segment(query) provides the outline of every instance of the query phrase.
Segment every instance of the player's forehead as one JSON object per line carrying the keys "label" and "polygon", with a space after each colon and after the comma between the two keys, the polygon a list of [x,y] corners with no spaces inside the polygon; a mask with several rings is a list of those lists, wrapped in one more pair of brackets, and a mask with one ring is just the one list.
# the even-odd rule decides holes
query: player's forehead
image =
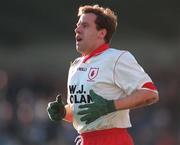
{"label": "player's forehead", "polygon": [[82,14],[79,19],[77,23],[77,25],[84,23],[83,24],[85,23],[86,24],[95,24],[96,16],[95,14],[91,13],[84,13],[86,14]]}

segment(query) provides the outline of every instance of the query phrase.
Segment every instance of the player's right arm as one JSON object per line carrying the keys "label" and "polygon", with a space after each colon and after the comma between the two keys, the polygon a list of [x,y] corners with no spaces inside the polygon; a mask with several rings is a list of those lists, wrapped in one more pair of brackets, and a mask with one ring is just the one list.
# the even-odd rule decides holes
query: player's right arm
{"label": "player's right arm", "polygon": [[52,102],[49,102],[48,105],[47,109],[48,115],[50,119],[50,120],[55,121],[59,121],[64,120],[70,122],[74,121],[73,120],[73,116],[72,112],[71,107],[69,104],[65,105],[60,95],[59,94],[56,98],[56,100]]}
{"label": "player's right arm", "polygon": [[71,106],[68,104],[66,105],[65,106],[66,114],[64,118],[62,119],[68,122],[73,122],[73,115]]}

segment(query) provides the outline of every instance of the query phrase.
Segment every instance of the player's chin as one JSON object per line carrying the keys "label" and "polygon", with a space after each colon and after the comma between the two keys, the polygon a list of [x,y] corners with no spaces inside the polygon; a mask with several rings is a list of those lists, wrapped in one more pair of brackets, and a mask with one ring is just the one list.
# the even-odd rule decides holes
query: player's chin
{"label": "player's chin", "polygon": [[80,50],[79,46],[76,45],[76,48],[77,52],[80,52]]}
{"label": "player's chin", "polygon": [[82,53],[83,52],[83,48],[79,45],[76,44],[76,48],[77,52]]}

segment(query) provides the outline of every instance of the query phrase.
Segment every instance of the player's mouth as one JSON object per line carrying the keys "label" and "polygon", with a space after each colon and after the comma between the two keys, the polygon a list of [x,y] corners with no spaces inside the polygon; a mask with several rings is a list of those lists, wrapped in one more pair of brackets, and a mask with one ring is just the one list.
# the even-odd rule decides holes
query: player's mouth
{"label": "player's mouth", "polygon": [[81,42],[82,40],[83,39],[79,36],[76,36],[76,42]]}

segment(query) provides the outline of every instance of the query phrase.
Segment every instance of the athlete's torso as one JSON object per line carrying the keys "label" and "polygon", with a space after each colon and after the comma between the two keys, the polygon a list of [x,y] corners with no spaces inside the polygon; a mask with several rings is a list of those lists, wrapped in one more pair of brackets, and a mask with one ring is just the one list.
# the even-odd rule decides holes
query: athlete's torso
{"label": "athlete's torso", "polygon": [[[83,62],[83,57],[76,59],[74,63],[71,66],[69,70],[68,83],[68,102],[72,108],[74,118],[73,120],[73,124],[76,130],[80,133],[96,130],[111,128],[127,128],[131,126],[129,115],[129,109],[125,110],[117,111],[101,117],[89,124],[85,124],[84,122],[80,121],[80,115],[76,115],[79,110],[78,106],[81,104],[89,103],[93,102],[89,94],[89,89],[93,89],[96,93],[109,100],[115,100],[121,98],[126,97],[129,92],[128,88],[123,88],[123,84],[128,84],[128,82],[123,82],[123,79],[126,79],[126,75],[124,71],[122,71],[122,76],[125,76],[125,77],[119,79],[118,73],[119,69],[115,67],[120,67],[120,72],[122,67],[126,71],[126,66],[116,66],[119,62],[120,56],[130,52],[122,51],[118,50],[109,48],[100,54],[91,58],[84,63]],[[133,91],[133,88],[130,88],[130,91]],[[142,75],[144,72],[142,69]],[[122,81],[122,87],[120,86]],[[132,87],[138,87],[137,85]],[[147,76],[147,80],[149,79]],[[128,79],[128,72],[127,77]]]}

